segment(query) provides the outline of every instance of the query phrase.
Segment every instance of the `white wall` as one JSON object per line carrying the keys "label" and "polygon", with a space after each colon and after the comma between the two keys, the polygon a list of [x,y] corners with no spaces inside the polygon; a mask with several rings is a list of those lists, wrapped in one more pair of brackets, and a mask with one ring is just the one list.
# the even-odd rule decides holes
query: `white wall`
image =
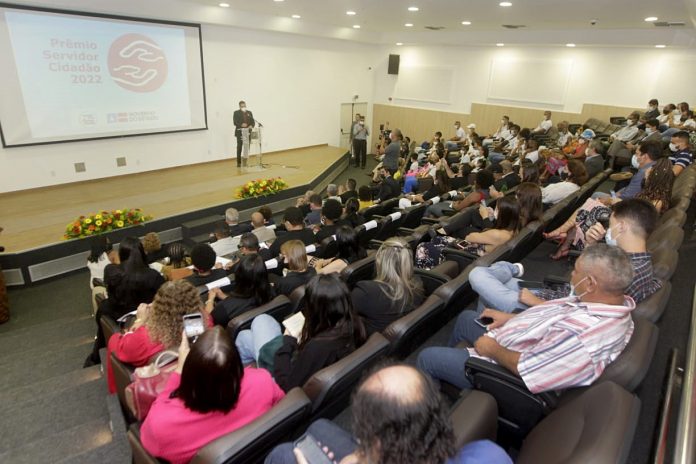
{"label": "white wall", "polygon": [[[485,103],[537,108],[546,108],[570,112],[580,112],[584,103],[634,107],[645,107],[649,98],[658,98],[661,103],[687,101],[696,106],[696,93],[690,79],[696,71],[696,51],[687,49],[602,48],[531,47],[525,48],[501,47],[404,46],[400,47],[383,47],[375,71],[375,84],[374,103],[388,104],[390,96],[394,98],[398,76],[387,76],[387,57],[389,53],[401,54],[401,69],[408,67],[448,67],[454,69],[454,87],[449,104],[394,99],[391,103],[396,105],[455,112],[470,113],[471,103]],[[573,62],[564,103],[553,105],[488,99],[488,85],[492,61],[497,59],[567,61]],[[533,72],[517,76],[521,91],[527,86],[533,86],[538,78]],[[429,84],[425,79],[421,84],[426,88]]]}
{"label": "white wall", "polygon": [[[6,149],[0,148],[0,193],[158,169],[226,158],[235,153],[232,114],[241,98],[246,100],[255,117],[264,124],[264,152],[327,143],[338,146],[340,136],[340,103],[351,101],[353,95],[358,94],[361,101],[370,101],[374,78],[370,70],[377,53],[376,47],[331,39],[320,39],[287,34],[256,31],[220,26],[204,26],[202,34],[209,130],[205,131],[132,137]],[[76,174],[72,165],[77,162],[86,162],[87,172]],[[117,168],[115,158],[124,155],[128,163],[127,167]]]}

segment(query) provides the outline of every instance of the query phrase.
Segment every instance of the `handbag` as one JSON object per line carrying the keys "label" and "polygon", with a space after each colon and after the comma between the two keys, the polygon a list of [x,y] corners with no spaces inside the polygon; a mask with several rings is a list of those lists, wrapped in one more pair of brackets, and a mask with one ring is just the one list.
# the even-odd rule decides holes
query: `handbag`
{"label": "handbag", "polygon": [[127,406],[138,421],[143,421],[146,417],[152,405],[157,397],[164,389],[172,373],[176,367],[178,357],[178,353],[174,351],[168,350],[160,353],[153,362],[145,366],[135,369],[133,376],[133,382],[126,387],[125,394]]}

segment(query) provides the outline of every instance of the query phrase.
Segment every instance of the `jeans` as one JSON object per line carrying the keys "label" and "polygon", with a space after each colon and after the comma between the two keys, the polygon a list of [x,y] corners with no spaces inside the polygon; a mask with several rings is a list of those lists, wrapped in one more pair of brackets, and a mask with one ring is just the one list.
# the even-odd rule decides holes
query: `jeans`
{"label": "jeans", "polygon": [[465,372],[465,366],[469,356],[469,350],[460,348],[454,348],[455,345],[464,340],[472,344],[485,333],[486,329],[478,325],[475,321],[480,315],[473,311],[464,311],[459,315],[449,341],[449,347],[432,347],[424,349],[417,358],[417,367],[435,379],[445,381],[461,389],[471,389],[472,385],[466,377]]}
{"label": "jeans", "polygon": [[261,347],[281,334],[281,328],[279,323],[272,317],[266,314],[262,314],[254,318],[251,325],[251,329],[240,331],[235,341],[242,363],[247,364],[257,361]]}
{"label": "jeans", "polygon": [[518,272],[518,268],[511,263],[502,261],[495,263],[488,267],[477,267],[470,272],[469,281],[473,290],[479,295],[477,312],[482,312],[484,308],[490,308],[509,313],[518,308],[526,309],[527,306],[519,302],[519,290],[518,283],[520,279],[515,278]]}
{"label": "jeans", "polygon": [[[341,428],[332,422],[326,419],[319,419],[311,424],[308,428],[306,433],[314,437],[321,447],[326,446],[334,455],[333,460],[339,462],[346,456],[354,452],[357,445],[351,434]],[[275,447],[265,459],[265,464],[296,464],[296,460],[293,453],[294,443],[284,443]]]}
{"label": "jeans", "polygon": [[489,151],[488,156],[488,161],[492,164],[497,164],[501,162],[501,161],[505,159],[505,155],[501,153],[492,151]]}
{"label": "jeans", "polygon": [[445,215],[445,211],[455,211],[449,206],[449,202],[442,202],[435,204],[433,204],[427,207],[423,217],[435,217],[437,218]]}
{"label": "jeans", "polygon": [[459,149],[459,146],[457,142],[449,141],[446,142],[446,149],[447,147],[448,151],[457,150]]}
{"label": "jeans", "polygon": [[664,142],[670,142],[671,140],[672,135],[680,131],[681,131],[681,129],[675,128],[669,128],[667,129],[661,133],[663,143]]}

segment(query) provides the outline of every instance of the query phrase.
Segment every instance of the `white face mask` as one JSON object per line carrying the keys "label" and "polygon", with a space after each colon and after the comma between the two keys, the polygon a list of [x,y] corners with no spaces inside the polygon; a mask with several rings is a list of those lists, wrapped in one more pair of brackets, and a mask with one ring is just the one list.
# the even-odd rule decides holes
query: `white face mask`
{"label": "white face mask", "polygon": [[614,238],[612,235],[612,230],[610,226],[606,233],[605,237],[605,241],[607,245],[612,246],[618,246],[617,239],[620,234],[619,232]]}
{"label": "white face mask", "polygon": [[674,109],[673,112],[673,114],[678,115],[682,114],[680,113],[682,112],[678,109]]}
{"label": "white face mask", "polygon": [[635,153],[632,157],[631,163],[633,168],[638,169],[639,169],[640,165],[638,159],[638,157]]}
{"label": "white face mask", "polygon": [[571,283],[570,286],[570,292],[569,297],[579,300],[585,295],[589,292],[586,291],[579,295],[576,294],[576,290],[577,286],[585,280],[588,278],[586,277],[582,279],[576,284],[575,285]]}
{"label": "white face mask", "polygon": [[635,123],[634,122],[632,119],[628,119],[626,122],[626,125],[630,127],[631,126]]}
{"label": "white face mask", "polygon": [[364,121],[359,121],[359,125],[364,125]]}
{"label": "white face mask", "polygon": [[655,132],[655,130],[648,127],[645,129],[645,133],[649,135]]}
{"label": "white face mask", "polygon": [[585,156],[587,157],[591,156],[591,152],[589,147],[585,149]]}
{"label": "white face mask", "polygon": [[679,149],[674,143],[670,143],[669,145],[669,149],[673,152],[675,152],[679,150]]}
{"label": "white face mask", "polygon": [[240,107],[241,111],[246,112],[247,111],[246,107],[241,107],[241,109]]}

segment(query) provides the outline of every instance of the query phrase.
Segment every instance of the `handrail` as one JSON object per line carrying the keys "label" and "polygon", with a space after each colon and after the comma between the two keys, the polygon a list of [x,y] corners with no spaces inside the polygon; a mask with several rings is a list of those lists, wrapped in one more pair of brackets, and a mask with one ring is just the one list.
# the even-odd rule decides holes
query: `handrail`
{"label": "handrail", "polygon": [[677,376],[678,378],[677,367],[677,361],[679,354],[678,349],[674,348],[670,351],[669,366],[667,375],[665,391],[660,418],[658,425],[658,435],[653,448],[653,464],[664,464],[667,459],[667,442],[668,438],[670,417],[672,413],[675,394],[674,390]]}
{"label": "handrail", "polygon": [[696,434],[694,429],[696,428],[696,408],[693,402],[696,394],[696,287],[695,284],[692,307],[690,331],[686,355],[684,375],[682,385],[682,389],[677,426],[677,436],[675,444],[673,464],[689,464],[693,462],[696,457]]}

